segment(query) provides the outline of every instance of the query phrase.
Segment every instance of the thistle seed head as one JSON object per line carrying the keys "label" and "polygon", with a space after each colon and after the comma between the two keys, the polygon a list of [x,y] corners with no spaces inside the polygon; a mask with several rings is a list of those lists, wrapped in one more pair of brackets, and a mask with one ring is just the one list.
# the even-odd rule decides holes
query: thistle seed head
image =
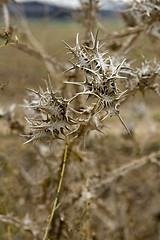
{"label": "thistle seed head", "polygon": [[52,92],[54,91],[48,89],[44,92],[40,87],[40,91],[35,91],[31,89],[28,89],[29,93],[29,99],[25,102],[27,103],[25,107],[30,111],[32,112],[32,117],[28,118],[26,118],[29,124],[30,134],[26,136],[30,138],[29,139],[26,143],[36,140],[52,141],[54,139],[59,139],[64,138],[66,130],[67,132],[68,130],[69,132],[68,127],[73,124],[73,122],[71,118],[67,116],[67,100],[63,99],[62,97],[58,97],[56,92]]}
{"label": "thistle seed head", "polygon": [[136,70],[138,81],[138,86],[140,90],[144,93],[145,90],[148,89],[154,90],[158,95],[160,95],[159,90],[158,78],[160,75],[160,63],[159,65],[155,59],[152,63],[146,60],[145,59],[143,63],[142,61],[142,66],[141,68],[137,68],[137,72]]}
{"label": "thistle seed head", "polygon": [[160,38],[159,30],[160,30],[159,24],[160,16],[160,1],[158,0],[144,0],[138,1],[140,0],[134,0],[136,1],[131,1],[128,5],[128,9],[121,13],[128,26],[134,27],[140,25],[144,25],[144,23],[147,27],[146,31],[147,33],[156,37]]}
{"label": "thistle seed head", "polygon": [[72,61],[73,68],[78,68],[84,72],[85,80],[79,83],[75,82],[76,83],[72,82],[72,84],[80,84],[83,88],[82,92],[77,93],[71,100],[72,101],[76,97],[80,95],[87,95],[89,99],[91,96],[97,99],[97,106],[95,114],[101,115],[101,119],[104,119],[109,116],[118,115],[118,107],[121,101],[127,93],[127,89],[123,91],[118,88],[117,83],[121,79],[126,79],[124,73],[130,73],[129,67],[125,65],[125,60],[117,63],[117,62],[114,58],[109,56],[105,50],[105,52],[101,51],[101,47],[97,38],[97,34],[95,38],[91,32],[92,43],[92,47],[88,47],[87,45],[81,45],[79,42],[78,35],[77,35],[75,48],[66,44],[70,52],[73,56]]}

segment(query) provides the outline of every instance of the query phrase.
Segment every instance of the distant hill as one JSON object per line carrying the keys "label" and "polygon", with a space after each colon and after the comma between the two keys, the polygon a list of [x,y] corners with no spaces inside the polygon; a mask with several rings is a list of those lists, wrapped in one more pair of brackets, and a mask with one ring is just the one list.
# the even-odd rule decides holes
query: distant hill
{"label": "distant hill", "polygon": [[[20,4],[18,3],[9,3],[8,6],[9,11],[12,17],[13,16],[17,16],[20,11],[28,18],[35,19],[47,17],[50,19],[72,19],[73,17],[72,12],[73,14],[73,10],[71,9],[60,7],[57,6],[53,4],[49,4],[45,3],[46,4],[39,2],[34,1],[30,2],[24,2]],[[117,15],[119,13],[113,9],[105,10],[101,10],[99,13],[100,16],[104,18],[107,17],[113,17],[113,15]]]}
{"label": "distant hill", "polygon": [[70,18],[72,17],[71,10],[55,6],[56,5],[50,4],[46,4],[34,1],[32,2],[14,3],[9,3],[8,5],[9,11],[12,16],[17,16],[18,12],[20,12],[24,13],[27,18],[42,18],[47,17],[52,19],[59,18]]}

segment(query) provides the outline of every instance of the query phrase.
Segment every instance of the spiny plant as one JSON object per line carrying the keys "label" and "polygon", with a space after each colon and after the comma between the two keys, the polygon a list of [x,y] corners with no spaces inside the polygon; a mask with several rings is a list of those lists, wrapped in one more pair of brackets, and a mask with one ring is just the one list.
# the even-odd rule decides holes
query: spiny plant
{"label": "spiny plant", "polygon": [[[104,119],[110,116],[116,115],[129,132],[119,114],[118,107],[121,101],[127,93],[127,90],[121,91],[117,86],[117,81],[126,78],[122,76],[122,72],[127,70],[123,61],[117,65],[114,60],[114,59],[109,56],[105,57],[106,52],[100,51],[101,47],[97,38],[97,34],[95,38],[91,32],[92,40],[92,46],[80,45],[77,34],[76,42],[76,46],[72,47],[65,43],[70,52],[73,54],[73,59],[75,62],[70,70],[77,68],[84,72],[84,81],[78,82],[72,82],[72,84],[77,84],[82,87],[82,91],[77,92],[74,96],[67,100],[60,96],[58,97],[56,92],[53,92],[52,87],[47,84],[47,88],[46,92],[41,89],[37,91],[29,89],[29,98],[25,100],[26,106],[30,113],[30,118],[26,118],[29,124],[30,131],[29,135],[25,135],[30,139],[26,143],[36,140],[51,142],[56,139],[59,139],[65,136],[66,138],[66,146],[62,166],[61,175],[57,190],[57,194],[55,199],[50,218],[43,240],[46,240],[48,235],[51,223],[52,223],[55,212],[58,206],[58,198],[61,188],[66,162],[68,147],[68,136],[73,136],[77,138],[85,134],[91,130],[96,130],[101,131],[102,124],[101,123]],[[70,105],[78,96],[82,96],[88,101],[92,98],[91,106],[86,108],[76,110]]]}
{"label": "spiny plant", "polygon": [[137,68],[136,72],[138,81],[137,87],[142,91],[142,93],[148,89],[150,89],[154,91],[160,96],[159,87],[159,81],[158,83],[160,72],[160,65],[156,60],[155,58],[153,62],[145,60],[142,62],[142,66],[141,68]]}
{"label": "spiny plant", "polygon": [[[43,139],[50,141],[51,139],[60,138],[64,135],[67,129],[69,135],[76,134],[81,127],[87,125],[88,128],[100,130],[101,122],[107,118],[116,115],[127,130],[129,132],[127,128],[119,114],[119,107],[121,102],[125,97],[129,93],[127,89],[121,91],[116,84],[120,80],[126,80],[125,74],[130,73],[130,68],[125,65],[125,60],[119,63],[111,56],[105,56],[109,54],[100,50],[102,46],[99,46],[99,42],[96,36],[95,39],[91,32],[92,40],[92,44],[91,48],[86,45],[80,45],[77,34],[76,41],[76,46],[72,47],[65,43],[70,52],[73,56],[72,60],[76,62],[71,62],[73,66],[69,70],[78,68],[83,71],[84,75],[81,82],[65,82],[71,84],[75,84],[81,86],[82,90],[74,94],[74,96],[67,100],[55,95],[58,93],[52,91],[51,87],[44,92],[40,87],[39,91],[30,90],[29,99],[25,101],[27,103],[26,107],[34,112],[32,114],[33,118],[27,118],[30,126],[30,139],[25,143],[39,139]],[[78,96],[83,96],[85,100],[89,101],[92,99],[91,105],[88,107],[83,109],[75,109],[72,107],[72,103]],[[73,125],[77,127],[73,130],[68,129]],[[88,117],[84,119],[84,115],[88,115]]]}
{"label": "spiny plant", "polygon": [[[147,89],[154,90],[159,96],[159,85],[158,80],[160,72],[160,68],[155,59],[153,63],[146,60],[143,63],[141,68],[132,69],[126,59],[122,60],[109,55],[107,51],[103,51],[103,44],[100,46],[98,39],[98,31],[95,38],[91,32],[91,40],[90,45],[80,44],[78,34],[76,38],[76,44],[73,48],[65,42],[66,47],[73,56],[70,62],[73,66],[66,71],[78,69],[83,72],[82,78],[82,82],[64,82],[67,84],[79,85],[80,87],[79,91],[74,94],[74,96],[69,99],[65,99],[52,90],[51,83],[47,84],[47,88],[46,92],[41,89],[37,91],[28,88],[29,94],[29,99],[25,100],[27,109],[32,110],[32,118],[26,118],[30,126],[30,135],[28,135],[29,139],[26,143],[34,140],[43,139],[49,141],[57,138],[61,138],[65,136],[67,131],[69,136],[76,135],[82,127],[87,126],[87,132],[92,129],[101,130],[103,121],[108,117],[117,116],[118,118],[129,133],[129,131],[119,113],[119,107],[132,92],[139,90],[143,92]],[[84,109],[74,109],[72,102],[80,96],[83,96],[82,104]],[[121,90],[117,85],[122,86],[122,80],[125,84],[125,88]],[[84,102],[84,101],[92,102],[88,107]]]}
{"label": "spiny plant", "polygon": [[49,142],[53,140],[54,139],[62,139],[65,135],[65,130],[69,131],[69,126],[74,124],[74,122],[71,117],[67,115],[67,109],[68,101],[64,99],[61,97],[56,96],[57,93],[52,91],[52,90],[47,87],[47,91],[43,91],[40,87],[40,91],[35,91],[31,89],[28,89],[29,93],[29,99],[25,100],[26,106],[29,109],[33,111],[29,113],[33,115],[32,116],[32,118],[26,118],[29,124],[30,131],[30,135],[27,136],[30,138],[26,143],[30,142],[34,140],[40,140]]}
{"label": "spiny plant", "polygon": [[[102,131],[103,124],[102,123],[107,117],[117,116],[125,128],[130,133],[119,113],[119,107],[128,97],[134,91],[140,90],[143,92],[147,89],[152,89],[158,93],[158,88],[157,77],[160,73],[155,60],[152,64],[153,66],[146,60],[142,64],[142,68],[132,69],[126,59],[120,60],[116,59],[107,52],[103,50],[103,45],[100,46],[98,39],[98,32],[95,37],[91,34],[91,40],[90,44],[80,44],[77,33],[76,44],[73,48],[65,42],[66,47],[73,56],[70,62],[73,65],[67,71],[79,69],[78,70],[82,71],[81,82],[64,82],[67,84],[79,85],[79,91],[75,93],[70,99],[64,99],[59,92],[53,92],[50,81],[46,83],[47,88],[44,92],[40,87],[39,92],[28,88],[29,98],[24,102],[30,116],[26,118],[29,124],[30,133],[26,137],[30,139],[25,142],[28,143],[37,140],[44,141],[50,143],[57,139],[62,139],[66,141],[66,144],[64,156],[62,163],[61,175],[57,189],[57,193],[52,210],[50,218],[43,240],[46,240],[48,235],[51,224],[56,210],[59,206],[58,201],[65,169],[69,144],[81,136],[85,136],[89,131],[94,130]],[[81,107],[75,109],[72,103],[81,96]]]}
{"label": "spiny plant", "polygon": [[[124,31],[110,34],[104,34],[103,42],[107,45],[102,44],[98,39],[98,33],[94,34],[95,26],[99,25],[103,33],[105,28],[101,28],[98,18],[99,0],[93,0],[85,1],[81,0],[81,11],[80,20],[86,28],[86,32],[84,41],[80,42],[78,33],[76,39],[76,44],[72,46],[64,42],[72,57],[70,61],[71,66],[69,69],[42,51],[33,49],[13,39],[9,32],[5,31],[0,35],[5,41],[3,46],[8,44],[17,43],[16,47],[35,57],[40,59],[51,66],[55,69],[54,73],[59,70],[64,71],[66,80],[63,86],[73,87],[70,97],[64,97],[63,92],[53,89],[50,80],[46,81],[46,89],[44,90],[39,86],[39,90],[27,89],[28,96],[25,100],[26,118],[28,125],[27,132],[25,126],[21,131],[19,126],[16,122],[16,130],[22,133],[27,139],[26,143],[35,142],[34,150],[38,164],[41,163],[43,167],[40,170],[40,181],[34,181],[30,174],[30,171],[26,171],[21,167],[20,171],[31,188],[42,187],[42,199],[37,204],[37,212],[44,209],[45,213],[41,219],[39,212],[32,221],[30,216],[22,221],[9,215],[5,216],[0,215],[0,221],[11,223],[24,230],[30,231],[36,239],[43,239],[40,237],[44,233],[43,240],[53,237],[51,232],[54,231],[57,239],[77,239],[72,232],[75,225],[78,226],[76,234],[79,233],[81,239],[99,239],[99,234],[91,236],[90,230],[89,207],[90,199],[93,198],[95,202],[92,208],[94,212],[103,223],[107,230],[101,235],[106,237],[106,232],[118,232],[121,227],[125,233],[125,226],[121,226],[115,206],[106,215],[106,196],[110,188],[107,184],[113,181],[121,178],[133,170],[148,163],[153,163],[158,165],[159,152],[154,153],[142,158],[137,159],[126,164],[118,168],[113,164],[113,171],[108,173],[108,167],[105,156],[103,160],[107,166],[105,174],[101,172],[101,162],[97,159],[89,159],[87,152],[83,153],[81,146],[82,139],[92,140],[89,147],[93,149],[98,144],[94,134],[90,134],[87,139],[87,134],[93,130],[105,133],[104,128],[107,124],[106,119],[115,115],[130,134],[130,131],[122,119],[120,113],[120,106],[139,90],[146,95],[148,90],[152,90],[159,95],[159,86],[160,66],[157,60],[149,61],[144,58],[141,66],[134,68],[132,63],[125,59],[125,52],[139,35],[139,33],[150,33],[150,30],[156,29],[156,35],[158,38],[159,20],[159,1],[133,1],[126,12],[128,24],[131,28],[126,28]],[[65,195],[61,205],[59,199],[61,191],[67,160],[73,158],[73,162],[70,169],[69,169],[76,187],[66,184]],[[54,161],[47,160],[41,153],[43,144],[50,145],[50,150],[55,151],[54,157]],[[74,217],[64,219],[73,206],[75,213],[76,206],[79,210],[78,223],[74,222]],[[0,118],[10,119],[10,127],[15,123],[15,115],[11,119],[12,111],[5,111],[0,114]],[[119,48],[115,48],[118,53],[114,54],[109,52],[109,45],[106,44],[108,39],[113,43],[116,38]],[[122,233],[122,237],[113,234],[111,238],[107,236],[110,239],[118,239],[123,238],[130,239],[130,232],[128,230],[129,236]],[[127,204],[125,207],[120,206],[121,211],[126,211],[126,216],[128,216],[129,208]],[[88,166],[92,168],[93,175],[89,182]],[[44,228],[44,224],[47,214],[50,214],[46,230]],[[86,179],[86,185],[79,187],[81,183],[79,179]],[[72,80],[67,79],[67,72],[72,73]],[[128,40],[123,40],[120,45],[118,40],[126,36]],[[127,135],[128,142],[134,142],[134,139]],[[111,215],[109,223],[112,226],[107,229],[109,214]],[[59,207],[61,212],[57,217],[55,214]],[[112,223],[114,216],[113,211],[115,214],[116,223]],[[100,147],[100,155],[103,155],[103,149]],[[51,208],[54,194],[55,195],[52,210]],[[113,149],[112,153],[110,158],[114,158]],[[54,190],[57,181],[57,191]],[[104,199],[100,199],[103,194],[105,195]],[[61,156],[63,161],[58,161]],[[60,167],[60,173],[56,170]],[[85,210],[81,210],[83,204]],[[128,22],[131,18],[133,23]],[[125,195],[122,188],[122,195]],[[31,173],[35,176],[35,171]],[[77,174],[82,176],[78,178]],[[133,151],[137,151],[133,147]],[[78,165],[77,172],[75,170]],[[120,224],[116,224],[119,220]],[[3,84],[0,89],[3,89]]]}
{"label": "spiny plant", "polygon": [[140,0],[142,1],[135,0],[137,1],[132,1],[127,3],[128,8],[122,14],[128,26],[134,27],[137,26],[144,26],[145,28],[146,33],[154,36],[159,38],[159,30],[160,10],[160,4],[159,0]]}

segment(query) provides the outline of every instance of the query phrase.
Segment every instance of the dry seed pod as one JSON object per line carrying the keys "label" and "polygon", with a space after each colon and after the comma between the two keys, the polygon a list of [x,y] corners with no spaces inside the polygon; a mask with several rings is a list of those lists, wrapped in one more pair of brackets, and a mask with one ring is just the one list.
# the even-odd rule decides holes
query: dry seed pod
{"label": "dry seed pod", "polygon": [[41,140],[49,142],[52,142],[53,139],[63,139],[66,131],[69,131],[69,127],[74,124],[74,123],[71,118],[67,116],[67,103],[69,102],[61,97],[58,97],[56,92],[52,92],[54,91],[48,89],[44,92],[40,87],[40,91],[35,91],[31,89],[27,89],[29,90],[29,99],[25,101],[27,102],[25,106],[32,115],[32,118],[30,115],[30,118],[26,118],[29,124],[30,133],[26,137],[30,138],[29,139],[26,143],[30,142],[34,140]]}
{"label": "dry seed pod", "polygon": [[143,0],[139,1],[137,0],[135,1],[131,1],[128,5],[126,10],[122,12],[122,15],[128,26],[133,27],[141,25],[146,25],[146,33],[154,36],[160,38],[159,30],[160,30],[159,24],[160,16],[160,1],[158,0]]}
{"label": "dry seed pod", "polygon": [[121,61],[122,62],[117,63],[114,58],[107,55],[107,52],[102,52],[97,38],[97,34],[95,38],[91,32],[92,43],[92,47],[88,47],[87,45],[82,45],[79,43],[78,34],[77,34],[75,47],[72,47],[65,43],[71,54],[73,55],[72,62],[73,67],[68,70],[77,68],[83,71],[85,76],[85,80],[81,82],[69,82],[72,84],[76,84],[81,85],[83,89],[80,93],[76,93],[74,97],[70,99],[70,102],[80,95],[87,95],[89,99],[91,96],[97,99],[97,106],[95,114],[99,114],[101,116],[101,120],[104,120],[106,117],[116,115],[120,120],[127,130],[127,128],[125,125],[119,115],[118,107],[121,101],[125,96],[127,94],[128,90],[121,91],[117,86],[117,82],[121,79],[126,79],[123,72],[130,74],[130,68],[126,67],[125,60]]}
{"label": "dry seed pod", "polygon": [[137,85],[140,90],[144,93],[145,90],[149,89],[154,90],[160,97],[159,86],[158,79],[160,75],[160,64],[157,63],[155,59],[154,62],[150,62],[146,60],[145,59],[143,63],[142,61],[142,66],[141,68],[137,68],[137,72],[136,70],[138,81],[138,85]]}

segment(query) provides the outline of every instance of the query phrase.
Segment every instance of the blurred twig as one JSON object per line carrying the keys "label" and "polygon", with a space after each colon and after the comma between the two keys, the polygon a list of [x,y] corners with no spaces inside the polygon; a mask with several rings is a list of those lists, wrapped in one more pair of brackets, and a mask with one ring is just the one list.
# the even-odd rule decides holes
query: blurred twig
{"label": "blurred twig", "polygon": [[37,225],[29,219],[27,221],[19,219],[16,217],[10,216],[9,214],[5,215],[0,214],[0,221],[6,223],[11,224],[24,230],[24,231],[28,231],[32,233],[35,238],[39,233],[40,233],[42,229]]}
{"label": "blurred twig", "polygon": [[19,15],[23,29],[23,32],[27,38],[29,42],[34,48],[38,52],[44,57],[42,58],[51,76],[54,77],[55,72],[56,70],[55,66],[56,66],[54,61],[54,64],[48,61],[45,56],[47,56],[48,55],[43,48],[40,43],[33,35],[30,29],[26,20],[21,13],[20,11],[19,14]]}
{"label": "blurred twig", "polygon": [[107,184],[110,183],[115,180],[119,177],[121,176],[125,176],[127,174],[131,171],[141,167],[146,164],[148,163],[152,163],[156,164],[160,166],[160,160],[159,162],[160,155],[160,151],[158,151],[146,156],[145,156],[139,159],[136,159],[131,162],[126,164],[119,168],[114,170],[110,173],[109,172],[107,177],[106,175],[106,178],[96,185],[94,187],[95,189]]}
{"label": "blurred twig", "polygon": [[[57,63],[57,60],[46,54],[44,54],[30,47],[26,44],[20,43],[19,41],[19,43],[12,45],[11,46],[15,48],[19,48],[17,49],[21,50],[34,57],[41,60],[44,60],[52,64],[56,70],[61,69],[63,72],[64,68],[58,61]],[[10,43],[16,43],[14,39],[11,37],[9,40]],[[0,38],[5,39],[5,37],[3,33],[0,33]]]}
{"label": "blurred twig", "polygon": [[3,17],[4,25],[6,30],[9,31],[10,25],[10,18],[8,9],[6,4],[4,4],[2,5]]}

